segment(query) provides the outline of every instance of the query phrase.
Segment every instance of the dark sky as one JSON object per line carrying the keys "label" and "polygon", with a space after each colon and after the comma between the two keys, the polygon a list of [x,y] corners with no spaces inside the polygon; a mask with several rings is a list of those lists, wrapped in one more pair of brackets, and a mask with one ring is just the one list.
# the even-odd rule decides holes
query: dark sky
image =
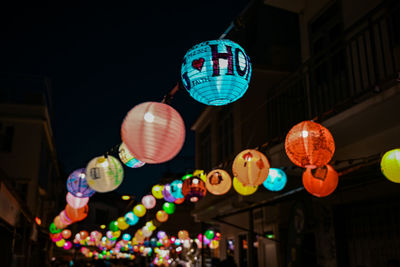
{"label": "dark sky", "polygon": [[[246,7],[248,0],[215,0],[187,1],[125,1],[119,4],[115,0],[103,5],[98,2],[93,2],[71,8],[46,4],[31,6],[24,6],[18,2],[14,6],[0,7],[0,30],[1,34],[0,55],[1,72],[5,72],[42,75],[49,77],[52,81],[56,147],[60,161],[67,173],[85,166],[89,160],[106,152],[113,146],[120,143],[120,126],[126,113],[137,104],[147,101],[162,101],[163,95],[171,90],[179,79],[181,61],[185,53],[190,47],[199,42],[218,38],[228,27],[231,22]],[[145,166],[140,169],[125,168],[125,179],[118,192],[133,194],[139,196],[145,194],[151,185],[156,183],[165,170],[180,172],[193,168],[194,146],[194,135],[189,129],[203,106],[191,98],[186,91],[179,91],[171,105],[179,111],[187,126],[187,136],[184,147],[178,157],[166,164]]]}

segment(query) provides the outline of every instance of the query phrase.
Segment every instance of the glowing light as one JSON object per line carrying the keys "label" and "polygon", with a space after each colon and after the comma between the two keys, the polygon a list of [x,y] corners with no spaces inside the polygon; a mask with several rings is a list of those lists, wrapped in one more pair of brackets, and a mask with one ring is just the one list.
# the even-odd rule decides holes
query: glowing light
{"label": "glowing light", "polygon": [[102,229],[105,229],[106,227],[106,225],[102,224],[104,225],[100,225],[101,230]]}
{"label": "glowing light", "polygon": [[154,121],[154,115],[150,112],[146,112],[144,115],[144,119],[148,122],[150,122],[150,123]]}
{"label": "glowing light", "polygon": [[35,220],[36,224],[40,226],[41,224],[42,223],[40,218],[39,217],[35,217]]}
{"label": "glowing light", "polygon": [[124,200],[130,200],[130,196],[126,195],[122,195],[124,196],[120,197]]}

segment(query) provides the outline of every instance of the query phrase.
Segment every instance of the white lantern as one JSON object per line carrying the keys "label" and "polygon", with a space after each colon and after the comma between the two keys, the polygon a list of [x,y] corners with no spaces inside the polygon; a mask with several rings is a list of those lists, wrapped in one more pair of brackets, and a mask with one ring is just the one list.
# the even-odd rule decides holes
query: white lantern
{"label": "white lantern", "polygon": [[111,156],[103,157],[105,156],[101,156],[95,158],[91,160],[87,166],[86,171],[88,185],[94,190],[98,192],[107,192],[115,190],[122,183],[123,177],[123,168],[121,164],[115,157]]}

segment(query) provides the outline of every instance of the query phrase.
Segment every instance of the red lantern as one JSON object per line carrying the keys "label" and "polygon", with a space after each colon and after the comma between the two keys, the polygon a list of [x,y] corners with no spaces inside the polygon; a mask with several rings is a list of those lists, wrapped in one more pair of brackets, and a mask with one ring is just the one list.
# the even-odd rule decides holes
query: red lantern
{"label": "red lantern", "polygon": [[196,202],[205,196],[207,192],[205,185],[205,183],[199,178],[195,176],[193,176],[183,181],[182,188],[182,193],[185,197],[187,199],[191,201],[192,202]]}
{"label": "red lantern", "polygon": [[63,238],[65,239],[69,239],[71,236],[71,231],[68,229],[66,229],[61,232]]}
{"label": "red lantern", "polygon": [[134,107],[126,116],[121,128],[121,133],[122,139],[130,152],[139,160],[146,163],[160,163],[165,162],[173,158],[181,149],[183,145],[185,136],[185,125],[179,113],[169,105],[155,102],[145,102]]}
{"label": "red lantern", "polygon": [[80,221],[86,218],[89,210],[87,205],[86,205],[83,207],[78,209],[74,209],[69,205],[67,203],[65,210],[67,217],[72,220],[71,221],[75,222]]}
{"label": "red lantern", "polygon": [[335,150],[335,144],[332,136],[328,129],[319,124],[312,121],[303,121],[292,128],[286,136],[285,147],[286,153],[291,161],[298,166],[308,168],[314,168],[326,165],[331,159]]}
{"label": "red lantern", "polygon": [[89,235],[89,233],[87,231],[83,230],[79,232],[80,236],[81,241],[82,240],[85,240]]}
{"label": "red lantern", "polygon": [[306,190],[311,194],[318,197],[323,197],[327,196],[333,192],[336,188],[338,184],[338,173],[329,165],[328,165],[314,169],[307,168],[303,173],[303,184]]}

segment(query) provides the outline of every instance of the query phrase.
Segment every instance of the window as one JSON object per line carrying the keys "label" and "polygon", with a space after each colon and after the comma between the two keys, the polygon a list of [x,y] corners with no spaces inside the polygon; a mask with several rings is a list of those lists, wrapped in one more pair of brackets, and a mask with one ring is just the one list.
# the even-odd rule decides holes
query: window
{"label": "window", "polygon": [[211,128],[209,124],[200,134],[200,168],[201,168],[205,170],[210,170],[212,166],[211,165]]}
{"label": "window", "polygon": [[7,126],[0,122],[0,151],[5,152],[11,152],[12,150],[12,146],[14,134],[14,127],[12,126]]}

